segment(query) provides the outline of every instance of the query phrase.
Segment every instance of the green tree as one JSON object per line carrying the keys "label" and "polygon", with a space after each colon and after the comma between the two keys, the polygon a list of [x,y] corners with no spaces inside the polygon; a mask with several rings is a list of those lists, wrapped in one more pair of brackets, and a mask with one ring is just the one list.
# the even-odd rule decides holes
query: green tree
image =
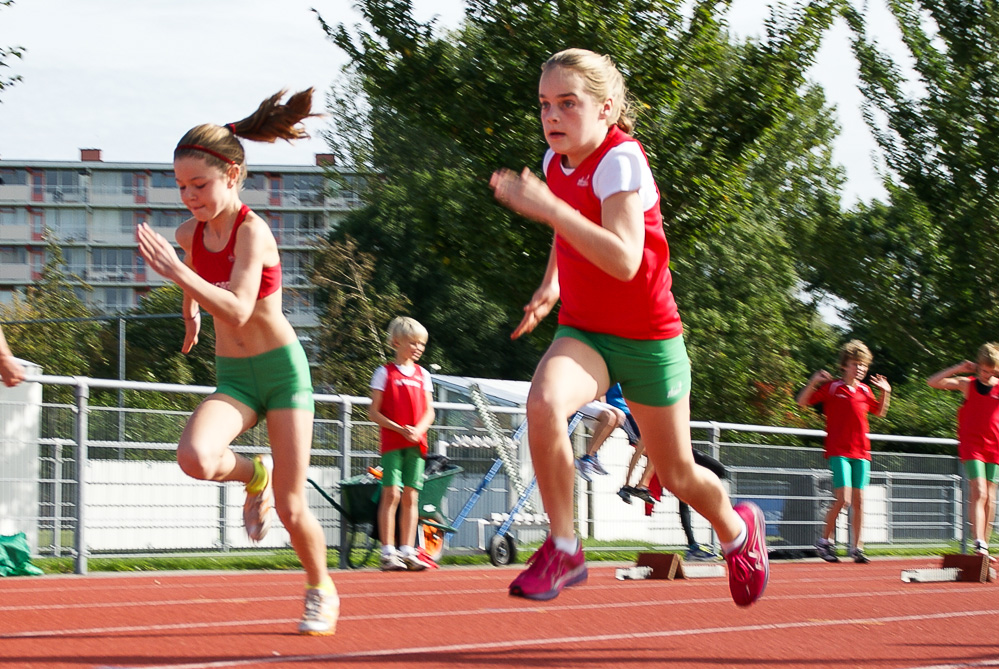
{"label": "green tree", "polygon": [[320,363],[314,381],[317,386],[331,388],[334,392],[366,396],[368,392],[368,383],[374,370],[389,359],[385,333],[389,321],[396,316],[408,314],[410,306],[407,299],[391,286],[379,289],[374,286],[375,261],[373,255],[358,251],[356,243],[349,237],[343,242],[320,242],[314,259],[312,281],[318,288],[317,295],[322,304],[317,344],[320,351]]}
{"label": "green tree", "polygon": [[[47,247],[47,261],[37,282],[28,287],[24,299],[16,298],[11,304],[0,306],[0,320],[17,321],[4,326],[5,335],[15,355],[40,365],[44,374],[70,376],[88,376],[92,368],[101,364],[101,350],[100,333],[103,326],[77,295],[77,290],[91,290],[88,285],[78,280],[74,281],[63,272],[65,261],[59,246],[51,240]],[[73,394],[61,392],[62,387],[49,387],[64,400]],[[66,319],[62,322],[44,322]]]}
{"label": "green tree", "polygon": [[993,0],[890,0],[887,5],[895,17],[912,61],[912,77],[867,35],[863,15],[853,10],[846,12],[855,35],[853,45],[859,65],[868,122],[885,157],[888,201],[859,207],[836,228],[827,229],[814,248],[818,257],[816,283],[850,303],[846,317],[853,328],[874,340],[899,371],[921,374],[973,355],[981,343],[995,339],[993,324],[999,316],[999,92],[999,5]]}
{"label": "green tree", "polygon": [[[0,69],[10,67],[9,61],[14,58],[22,59],[25,52],[24,47],[15,46],[10,47],[0,47]],[[22,79],[20,75],[14,74],[0,74],[0,93],[14,85]],[[14,4],[13,0],[0,0],[0,9],[10,6]]]}
{"label": "green tree", "polygon": [[[706,377],[694,382],[715,395],[698,408],[720,417],[774,414],[791,410],[785,380],[801,372],[792,357],[801,346],[794,344],[815,326],[814,309],[798,299],[797,265],[788,256],[797,227],[838,213],[838,174],[830,167],[828,145],[835,131],[822,100],[807,90],[804,74],[839,3],[818,1],[775,8],[762,39],[735,45],[724,27],[725,2],[696,2],[689,15],[680,1],[616,0],[599,4],[577,0],[479,0],[468,2],[464,24],[452,33],[436,37],[433,26],[414,21],[408,1],[370,0],[357,4],[373,31],[353,33],[343,26],[322,25],[349,59],[346,82],[334,91],[332,147],[342,162],[376,172],[364,197],[367,205],[344,222],[332,239],[352,238],[376,259],[372,282],[379,288],[394,286],[412,301],[414,315],[429,327],[436,354],[446,370],[469,375],[527,378],[550,339],[556,320],[551,316],[527,342],[507,339],[543,271],[551,242],[550,230],[515,216],[494,203],[486,182],[495,168],[538,164],[545,148],[533,99],[541,63],[554,51],[575,45],[611,54],[626,75],[641,112],[637,131],[659,180],[680,305],[689,328],[692,353]],[[724,385],[726,361],[746,366],[727,397],[714,393]],[[711,362],[720,334],[731,340],[727,353]],[[743,410],[753,400],[766,405],[762,413]],[[794,139],[795,130],[816,129],[806,138]],[[786,194],[801,187],[801,197]]]}

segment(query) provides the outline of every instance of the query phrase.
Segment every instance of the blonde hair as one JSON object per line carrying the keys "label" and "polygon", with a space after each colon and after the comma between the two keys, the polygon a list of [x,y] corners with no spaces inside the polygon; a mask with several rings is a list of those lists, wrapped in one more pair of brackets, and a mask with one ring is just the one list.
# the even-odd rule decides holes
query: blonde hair
{"label": "blonde hair", "polygon": [[977,354],[977,363],[995,368],[999,366],[999,344],[989,342],[982,345]]}
{"label": "blonde hair", "polygon": [[631,112],[631,99],[622,75],[610,57],[584,49],[572,48],[553,54],[542,66],[543,73],[558,66],[578,73],[583,79],[585,92],[601,102],[609,98],[613,101],[609,120],[609,125],[617,125],[624,132],[630,134],[634,128],[635,122]]}
{"label": "blonde hair", "polygon": [[242,120],[224,125],[204,124],[192,128],[182,137],[174,151],[174,159],[196,156],[205,160],[209,165],[225,171],[232,165],[238,166],[240,171],[240,184],[246,177],[245,151],[238,138],[272,143],[279,139],[289,140],[309,137],[299,123],[306,118],[320,115],[311,113],[313,88],[292,94],[283,105],[280,101],[287,91],[282,90],[263,101],[254,113]]}
{"label": "blonde hair", "polygon": [[400,316],[393,319],[390,323],[388,329],[388,343],[391,347],[395,347],[397,343],[403,340],[421,339],[425,341],[428,337],[428,331],[422,324],[413,318]]}
{"label": "blonde hair", "polygon": [[873,359],[873,355],[867,346],[861,340],[852,340],[843,345],[840,351],[839,360],[839,365],[841,369],[851,360],[856,361],[857,363],[869,365]]}

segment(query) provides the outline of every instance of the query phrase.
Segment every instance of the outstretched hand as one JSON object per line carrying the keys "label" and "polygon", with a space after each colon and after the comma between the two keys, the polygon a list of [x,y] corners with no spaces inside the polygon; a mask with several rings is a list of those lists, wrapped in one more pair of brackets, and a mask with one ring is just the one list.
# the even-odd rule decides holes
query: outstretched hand
{"label": "outstretched hand", "polygon": [[523,306],[524,315],[521,321],[511,335],[511,339],[516,339],[523,335],[531,332],[550,312],[559,299],[559,292],[557,287],[547,285],[538,288],[527,305]]}
{"label": "outstretched hand", "polygon": [[138,250],[149,267],[159,274],[171,280],[175,279],[178,267],[182,264],[174,248],[167,239],[152,229],[146,222],[138,224],[137,231]]}
{"label": "outstretched hand", "polygon": [[517,213],[541,223],[550,224],[553,208],[560,201],[548,188],[546,184],[525,167],[519,174],[506,168],[495,171],[490,180],[490,185],[497,200],[506,207]]}
{"label": "outstretched hand", "polygon": [[879,375],[872,375],[869,380],[871,385],[885,392],[891,393],[891,386],[887,380],[883,375],[877,374]]}

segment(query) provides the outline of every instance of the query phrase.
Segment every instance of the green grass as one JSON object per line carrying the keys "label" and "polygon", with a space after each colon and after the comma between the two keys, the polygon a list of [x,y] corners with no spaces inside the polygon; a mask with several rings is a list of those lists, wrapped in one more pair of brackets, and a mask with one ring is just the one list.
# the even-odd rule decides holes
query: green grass
{"label": "green grass", "polygon": [[[88,558],[88,570],[92,572],[138,572],[176,570],[299,570],[301,566],[293,550],[288,549],[243,551],[211,554],[164,554],[127,557],[104,557],[96,556]],[[635,562],[638,553],[647,551],[684,553],[684,547],[669,547],[653,544],[638,545],[634,542],[620,541],[597,541],[588,539],[583,542],[589,562]],[[869,556],[921,557],[960,552],[960,547],[957,541],[935,547],[868,544],[864,548]],[[74,572],[74,562],[72,557],[33,558],[33,563],[49,574],[70,574]],[[443,565],[486,565],[490,563],[489,556],[483,552],[445,554],[439,562]],[[539,544],[517,544],[517,563],[524,563]],[[332,570],[339,567],[339,553],[335,548],[328,551],[328,565]],[[378,567],[378,550],[373,550],[364,567]],[[354,553],[357,559],[361,558],[360,553]]]}

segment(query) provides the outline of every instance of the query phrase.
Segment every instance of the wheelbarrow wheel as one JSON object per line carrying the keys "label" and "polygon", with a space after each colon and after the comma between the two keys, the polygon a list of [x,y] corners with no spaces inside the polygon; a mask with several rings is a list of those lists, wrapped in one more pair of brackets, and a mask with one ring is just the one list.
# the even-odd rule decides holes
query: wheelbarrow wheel
{"label": "wheelbarrow wheel", "polygon": [[516,543],[514,539],[510,534],[500,535],[497,534],[492,537],[488,551],[491,563],[495,566],[504,566],[512,563],[516,560],[517,552]]}
{"label": "wheelbarrow wheel", "polygon": [[372,523],[363,522],[361,523],[348,523],[346,541],[346,560],[349,567],[353,569],[358,569],[366,566],[376,548],[376,542],[373,536],[375,530]]}
{"label": "wheelbarrow wheel", "polygon": [[445,539],[445,532],[440,528],[421,522],[418,533],[418,542],[431,559],[438,562],[444,551]]}

